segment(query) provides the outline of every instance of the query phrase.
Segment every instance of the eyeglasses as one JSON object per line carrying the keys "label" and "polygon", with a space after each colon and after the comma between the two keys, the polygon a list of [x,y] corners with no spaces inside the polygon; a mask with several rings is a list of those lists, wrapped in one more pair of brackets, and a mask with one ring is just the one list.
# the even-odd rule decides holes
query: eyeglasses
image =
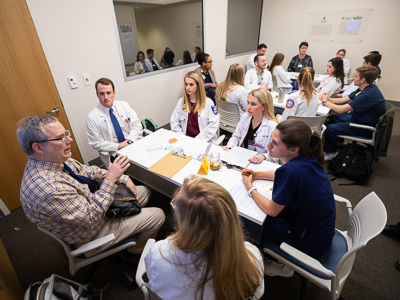
{"label": "eyeglasses", "polygon": [[170,202],[170,204],[175,211],[175,206],[174,206],[173,202],[175,199],[174,197]]}
{"label": "eyeglasses", "polygon": [[54,141],[61,140],[61,142],[65,143],[68,137],[69,139],[70,135],[71,137],[70,130],[66,130],[64,134],[60,137],[58,138],[45,140],[39,141],[39,143],[43,142]]}
{"label": "eyeglasses", "polygon": [[213,62],[213,60],[209,61],[206,61],[206,63],[208,63],[212,64]]}

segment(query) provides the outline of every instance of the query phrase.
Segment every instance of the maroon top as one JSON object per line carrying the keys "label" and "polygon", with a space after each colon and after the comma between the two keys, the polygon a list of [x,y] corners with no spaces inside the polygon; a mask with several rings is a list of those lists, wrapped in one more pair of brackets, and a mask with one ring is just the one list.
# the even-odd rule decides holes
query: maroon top
{"label": "maroon top", "polygon": [[195,103],[191,103],[190,101],[190,112],[188,115],[188,121],[187,126],[186,135],[194,138],[195,137],[200,133],[198,122],[198,113],[193,113],[194,107],[195,107]]}

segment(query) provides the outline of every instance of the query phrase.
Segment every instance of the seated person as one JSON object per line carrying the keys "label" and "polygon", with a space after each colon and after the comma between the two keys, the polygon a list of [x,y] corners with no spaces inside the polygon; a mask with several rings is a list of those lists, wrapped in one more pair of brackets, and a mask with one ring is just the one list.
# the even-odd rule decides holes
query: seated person
{"label": "seated person", "polygon": [[247,113],[243,114],[235,130],[227,144],[228,145],[222,148],[227,151],[228,150],[235,146],[240,146],[257,152],[260,154],[255,155],[248,160],[253,163],[260,163],[266,159],[270,160],[268,154],[268,149],[267,145],[271,139],[272,133],[277,125],[278,124],[274,114],[273,100],[271,94],[263,88],[259,88],[250,92],[248,99],[248,106]]}
{"label": "seated person", "polygon": [[257,67],[251,69],[246,72],[245,79],[245,87],[248,93],[255,89],[263,88],[269,91],[273,90],[273,83],[271,74],[266,68],[266,60],[265,56],[261,55],[256,55],[254,58],[255,66]]}
{"label": "seated person", "polygon": [[[136,196],[141,206],[145,206],[150,196],[150,190],[143,186],[135,186],[128,176],[122,174],[129,168],[129,159],[125,156],[119,156],[110,165],[108,171],[94,166],[86,166],[71,158],[71,145],[73,141],[70,134],[56,118],[51,116],[31,116],[18,121],[17,137],[23,151],[27,154],[28,158],[21,184],[20,195],[21,203],[27,218],[38,226],[51,232],[61,239],[78,247],[83,244],[113,233],[116,239],[84,254],[88,257],[97,254],[130,236],[138,234],[136,245],[130,248],[120,257],[125,260],[129,256],[137,261],[148,239],[155,238],[164,221],[164,212],[158,208],[142,208],[141,213],[134,216],[113,219],[108,219],[105,215],[114,198],[114,194],[117,188],[117,183],[124,183]],[[105,179],[97,192],[93,179]]]}
{"label": "seated person", "polygon": [[166,52],[171,51],[170,47],[166,47],[164,51],[163,52],[160,62],[161,67],[163,68],[165,67],[165,63],[164,56]]}
{"label": "seated person", "polygon": [[134,65],[134,70],[135,74],[142,74],[150,72],[154,71],[153,70],[152,66],[149,62],[145,61],[145,57],[143,52],[141,51],[139,51],[137,55],[137,60]]}
{"label": "seated person", "polygon": [[183,97],[179,99],[170,119],[171,131],[182,133],[188,136],[206,141],[217,141],[218,119],[218,115],[216,107],[211,99],[206,97],[205,91],[203,85],[203,81],[198,73],[192,71],[187,73],[184,79],[184,93]]}
{"label": "seated person", "polygon": [[337,52],[336,57],[340,57],[343,61],[344,79],[344,84],[347,85],[348,85],[348,79],[350,68],[351,67],[350,64],[349,60],[345,58],[346,52],[346,50],[345,49],[341,49]]}
{"label": "seated person", "polygon": [[146,57],[145,62],[149,63],[152,67],[154,72],[155,71],[163,69],[162,68],[159,64],[157,60],[154,57],[154,50],[152,49],[147,49],[147,59]]}
{"label": "seated person", "polygon": [[321,82],[317,89],[318,95],[320,100],[322,101],[322,97],[325,93],[329,97],[330,97],[340,91],[340,90],[344,85],[344,80],[343,61],[340,57],[336,57],[329,60],[327,66],[326,73],[329,77],[324,78]]}
{"label": "seated person", "polygon": [[192,62],[197,62],[196,57],[196,56],[201,50],[201,48],[197,46],[195,48],[194,46],[194,51],[191,56]]}
{"label": "seated person", "polygon": [[[255,201],[268,215],[264,223],[263,240],[267,240],[279,245],[284,242],[312,257],[317,258],[327,252],[330,248],[335,231],[335,220],[336,216],[335,203],[330,181],[323,168],[324,160],[322,149],[322,142],[318,134],[312,131],[308,125],[301,120],[291,119],[279,123],[272,135],[272,139],[268,145],[270,157],[279,158],[283,161],[284,165],[274,171],[265,172],[246,169],[242,171],[244,181],[246,188]],[[292,268],[279,262],[271,261],[265,264],[265,274],[272,276],[280,276],[291,277],[294,272]],[[261,179],[274,180],[272,199],[266,198],[252,186],[252,181]]]}
{"label": "seated person", "polygon": [[174,52],[170,50],[171,51],[166,51],[164,55],[164,64],[163,69],[174,67],[175,67],[174,60],[175,56]]}
{"label": "seated person", "polygon": [[149,279],[149,288],[162,299],[234,299],[241,300],[251,298],[259,288],[263,279],[263,259],[259,250],[251,244],[245,241],[235,203],[228,191],[216,183],[201,177],[191,175],[185,179],[182,187],[171,202],[174,212],[176,223],[176,232],[164,240],[159,241],[151,248],[145,258],[146,273]]}
{"label": "seated person", "polygon": [[292,88],[290,76],[285,72],[282,66],[282,65],[284,61],[284,54],[280,53],[276,53],[274,57],[269,68],[270,73],[274,75],[276,77],[277,83],[277,90],[284,90],[288,92],[291,92],[293,87]]}
{"label": "seated person", "polygon": [[290,62],[288,68],[288,72],[300,72],[300,70],[304,67],[313,67],[313,62],[311,56],[307,55],[306,53],[308,49],[308,43],[306,42],[302,42],[299,46],[299,54],[294,56]]}
{"label": "seated person", "polygon": [[99,156],[107,169],[110,162],[110,155],[115,155],[117,151],[142,138],[142,125],[135,112],[127,102],[114,100],[116,93],[113,82],[107,78],[101,78],[95,83],[96,94],[100,101],[96,107],[89,112],[86,125],[88,142],[93,148],[99,152]]}
{"label": "seated person", "polygon": [[247,108],[247,94],[246,90],[244,86],[244,69],[242,65],[236,63],[231,65],[228,71],[225,81],[219,84],[216,90],[216,97],[224,101],[237,104],[239,108],[240,117],[246,112]]}
{"label": "seated person", "polygon": [[256,55],[261,55],[265,56],[266,50],[267,50],[267,46],[263,43],[261,43],[257,48],[257,52],[253,54],[248,58],[247,65],[247,71],[255,67],[254,59]]}
{"label": "seated person", "polygon": [[279,123],[286,120],[288,116],[294,116],[315,117],[320,103],[317,96],[317,92],[314,87],[313,83],[315,72],[313,68],[307,67],[301,69],[299,76],[299,80],[300,90],[289,95],[288,99],[286,103],[286,107],[282,115],[275,115]]}
{"label": "seated person", "polygon": [[197,56],[196,54],[196,59],[200,67],[196,68],[194,71],[200,74],[203,81],[203,84],[206,94],[207,97],[214,101],[216,88],[218,84],[217,80],[216,79],[214,71],[212,70],[212,66],[213,62],[212,57],[208,54],[201,51]]}
{"label": "seated person", "polygon": [[[329,117],[329,124],[325,132],[325,139],[324,150],[326,153],[325,160],[330,160],[337,155],[337,135],[345,135],[354,136],[371,137],[371,131],[366,129],[351,127],[349,123],[353,123],[375,127],[379,120],[379,117],[385,113],[385,99],[377,86],[373,84],[379,73],[377,68],[372,66],[365,66],[356,69],[356,73],[353,80],[354,84],[359,87],[355,92],[344,98],[328,98],[326,94],[323,98],[323,104],[337,113]],[[353,112],[348,115],[347,112]]]}

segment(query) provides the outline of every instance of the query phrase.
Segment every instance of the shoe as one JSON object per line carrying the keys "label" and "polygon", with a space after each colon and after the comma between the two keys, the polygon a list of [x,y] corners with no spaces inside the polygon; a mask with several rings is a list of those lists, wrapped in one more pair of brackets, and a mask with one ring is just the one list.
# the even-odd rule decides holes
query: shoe
{"label": "shoe", "polygon": [[279,264],[274,261],[272,261],[264,263],[264,273],[269,276],[275,276],[288,277],[292,277],[294,274],[294,270],[290,267],[284,264]]}
{"label": "shoe", "polygon": [[337,156],[338,152],[333,152],[335,153],[324,153],[325,157],[325,161],[329,161],[333,159],[333,158]]}
{"label": "shoe", "polygon": [[126,265],[135,266],[133,267],[138,266],[141,255],[142,254],[132,254],[132,256],[126,257],[121,251],[119,254],[117,259],[119,263],[128,264]]}
{"label": "shoe", "polygon": [[400,261],[396,261],[395,263],[395,267],[400,271]]}
{"label": "shoe", "polygon": [[386,225],[382,232],[382,234],[393,238],[399,241],[400,241],[400,230],[394,225]]}

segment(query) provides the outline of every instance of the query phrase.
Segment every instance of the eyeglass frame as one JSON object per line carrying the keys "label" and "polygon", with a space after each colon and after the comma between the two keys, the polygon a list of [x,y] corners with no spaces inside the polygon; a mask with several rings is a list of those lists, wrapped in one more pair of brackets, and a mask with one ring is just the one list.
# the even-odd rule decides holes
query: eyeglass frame
{"label": "eyeglass frame", "polygon": [[54,141],[61,140],[61,142],[65,143],[68,137],[71,137],[71,133],[70,130],[66,130],[64,134],[61,137],[53,139],[44,140],[37,142],[39,143],[51,141]]}

